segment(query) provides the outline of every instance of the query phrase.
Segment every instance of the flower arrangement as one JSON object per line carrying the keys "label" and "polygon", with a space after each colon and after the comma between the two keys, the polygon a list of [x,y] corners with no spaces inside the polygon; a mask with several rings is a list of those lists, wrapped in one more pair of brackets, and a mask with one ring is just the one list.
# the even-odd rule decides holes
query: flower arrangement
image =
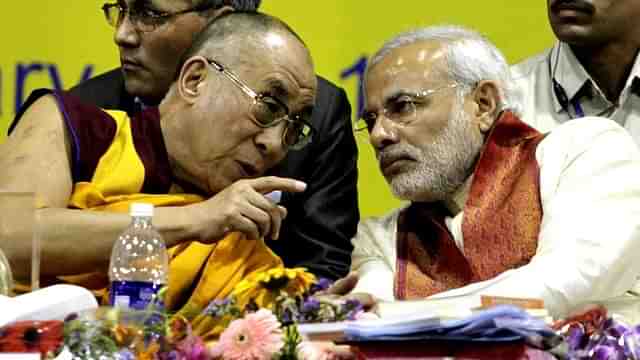
{"label": "flower arrangement", "polygon": [[[317,296],[318,291],[326,290],[330,284],[326,279],[317,280],[303,269],[274,269],[249,277],[239,284],[228,298],[213,300],[200,314],[207,318],[209,326],[222,328],[216,342],[205,342],[192,328],[192,324],[185,317],[165,311],[162,305],[162,291],[156,301],[143,311],[135,311],[104,307],[92,314],[70,315],[65,321],[19,322],[0,329],[0,352],[40,352],[45,359],[55,359],[63,349],[74,359],[155,360],[291,360],[296,359],[323,360],[348,359],[354,357],[349,348],[328,342],[309,342],[298,333],[296,325],[301,323],[339,321],[359,318],[363,313],[361,304],[356,301],[333,299],[327,296]],[[640,359],[640,325],[633,327],[608,317],[605,308],[598,306],[553,324],[564,341],[550,351],[561,359]]]}
{"label": "flower arrangement", "polygon": [[[220,336],[219,342],[212,347],[211,352],[213,358],[236,360],[289,359],[305,359],[346,358],[351,356],[344,351],[344,347],[337,347],[330,343],[311,343],[303,340],[297,331],[296,324],[315,322],[327,322],[353,320],[363,311],[362,305],[356,300],[343,300],[339,301],[312,296],[328,288],[331,283],[325,279],[316,280],[312,275],[301,269],[273,269],[246,279],[238,284],[231,297],[221,300],[213,300],[204,311],[205,314],[222,322],[226,319],[233,318]],[[245,304],[238,304],[236,297],[245,297],[248,293],[251,300]]]}
{"label": "flower arrangement", "polygon": [[11,349],[11,344],[18,346],[17,350],[31,348],[41,352],[45,359],[53,359],[64,348],[71,353],[74,359],[206,360],[213,359],[246,360],[297,359],[336,359],[349,357],[348,351],[329,343],[313,343],[305,341],[298,332],[296,324],[308,322],[353,320],[363,308],[358,302],[312,296],[319,291],[326,289],[330,283],[323,279],[317,281],[315,277],[301,268],[291,269],[272,269],[249,277],[238,283],[228,298],[213,300],[201,313],[208,319],[207,326],[222,328],[218,341],[207,343],[192,329],[192,325],[185,317],[165,311],[162,303],[163,291],[144,311],[137,311],[106,307],[98,309],[95,313],[69,316],[64,322],[56,322],[57,330],[49,337],[58,341],[53,345],[49,342],[24,342],[28,334],[40,334],[38,329],[30,331],[14,327],[0,331],[16,335],[12,337],[0,337],[0,348],[5,340],[5,349]]}
{"label": "flower arrangement", "polygon": [[589,359],[604,360],[631,359],[640,359],[640,325],[631,326],[607,316],[607,310],[602,306],[593,306],[574,316],[557,322],[554,326],[564,338],[564,342],[561,347],[560,357],[575,360]]}
{"label": "flower arrangement", "polygon": [[154,359],[165,360],[176,360],[180,359],[203,360],[209,359],[207,348],[202,340],[191,332],[190,326],[187,320],[180,316],[172,316],[152,308],[144,311],[130,311],[114,308],[103,308],[91,318],[79,318],[75,315],[70,316],[65,322],[64,335],[64,344],[73,355],[74,359],[108,359],[127,360],[131,359],[148,360]]}
{"label": "flower arrangement", "polygon": [[280,352],[284,345],[283,332],[281,325],[277,318],[269,310],[261,309],[254,313],[250,313],[240,319],[233,320],[221,335],[218,343],[212,348],[211,355],[217,358],[223,358],[231,360],[254,359],[270,359]]}

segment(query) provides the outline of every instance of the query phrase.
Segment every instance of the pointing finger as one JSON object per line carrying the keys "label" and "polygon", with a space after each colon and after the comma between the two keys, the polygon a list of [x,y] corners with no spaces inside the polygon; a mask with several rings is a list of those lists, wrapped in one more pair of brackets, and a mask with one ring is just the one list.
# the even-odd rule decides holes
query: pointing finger
{"label": "pointing finger", "polygon": [[301,192],[305,190],[307,185],[303,182],[295,179],[278,177],[272,176],[267,176],[249,180],[252,186],[256,191],[265,194],[277,190],[288,192]]}

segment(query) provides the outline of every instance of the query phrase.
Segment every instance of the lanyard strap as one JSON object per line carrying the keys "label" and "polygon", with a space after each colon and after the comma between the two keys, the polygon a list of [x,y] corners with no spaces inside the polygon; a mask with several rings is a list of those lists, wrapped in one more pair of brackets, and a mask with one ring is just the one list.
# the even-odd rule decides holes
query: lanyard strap
{"label": "lanyard strap", "polygon": [[[577,118],[584,117],[584,112],[580,103],[576,96],[573,100],[569,100],[567,95],[563,87],[556,81],[555,76],[557,66],[560,54],[559,54],[562,43],[557,47],[555,63],[552,70],[551,61],[553,50],[549,53],[547,64],[548,62],[549,75],[551,79],[552,83],[552,88],[555,96],[562,108],[567,114],[571,118]],[[575,116],[572,116],[569,110],[569,103],[573,106]]]}
{"label": "lanyard strap", "polygon": [[[578,99],[576,98],[578,97],[574,97],[574,98],[571,102],[572,105],[574,109],[575,117],[576,118],[580,118],[585,116],[584,113],[584,112]],[[571,117],[571,114],[568,115]]]}

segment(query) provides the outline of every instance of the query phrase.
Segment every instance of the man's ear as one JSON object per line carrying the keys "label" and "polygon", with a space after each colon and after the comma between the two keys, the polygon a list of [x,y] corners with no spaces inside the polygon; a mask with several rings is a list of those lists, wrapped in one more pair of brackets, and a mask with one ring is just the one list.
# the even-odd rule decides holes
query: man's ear
{"label": "man's ear", "polygon": [[498,115],[499,111],[499,104],[501,103],[500,92],[497,82],[492,80],[484,80],[479,82],[478,82],[473,92],[473,99],[476,105],[476,111],[475,115],[481,132],[485,133],[490,129]]}
{"label": "man's ear", "polygon": [[178,80],[178,90],[180,95],[186,102],[191,104],[195,103],[202,90],[209,72],[207,60],[201,56],[194,56],[186,61],[182,67]]}

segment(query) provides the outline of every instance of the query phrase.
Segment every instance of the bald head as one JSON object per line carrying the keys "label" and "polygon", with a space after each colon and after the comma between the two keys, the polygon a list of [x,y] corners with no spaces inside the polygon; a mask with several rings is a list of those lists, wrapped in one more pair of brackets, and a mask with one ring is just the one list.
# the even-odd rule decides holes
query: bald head
{"label": "bald head", "polygon": [[[311,132],[308,122],[315,99],[316,81],[311,58],[307,49],[298,36],[282,21],[265,14],[234,12],[223,16],[211,23],[202,31],[189,51],[184,55],[178,76],[160,106],[162,131],[176,177],[210,194],[214,194],[240,178],[260,176],[284,158],[290,146],[304,144]],[[237,164],[249,164],[246,171]]]}
{"label": "bald head", "polygon": [[256,50],[261,50],[270,45],[269,39],[274,37],[269,34],[275,34],[296,39],[306,50],[306,46],[298,34],[285,23],[274,17],[263,13],[235,11],[223,15],[211,21],[195,39],[192,45],[183,55],[178,68],[178,72],[186,60],[195,55],[211,56],[215,54],[215,58],[230,65],[240,63],[246,63],[249,59],[245,56]]}

